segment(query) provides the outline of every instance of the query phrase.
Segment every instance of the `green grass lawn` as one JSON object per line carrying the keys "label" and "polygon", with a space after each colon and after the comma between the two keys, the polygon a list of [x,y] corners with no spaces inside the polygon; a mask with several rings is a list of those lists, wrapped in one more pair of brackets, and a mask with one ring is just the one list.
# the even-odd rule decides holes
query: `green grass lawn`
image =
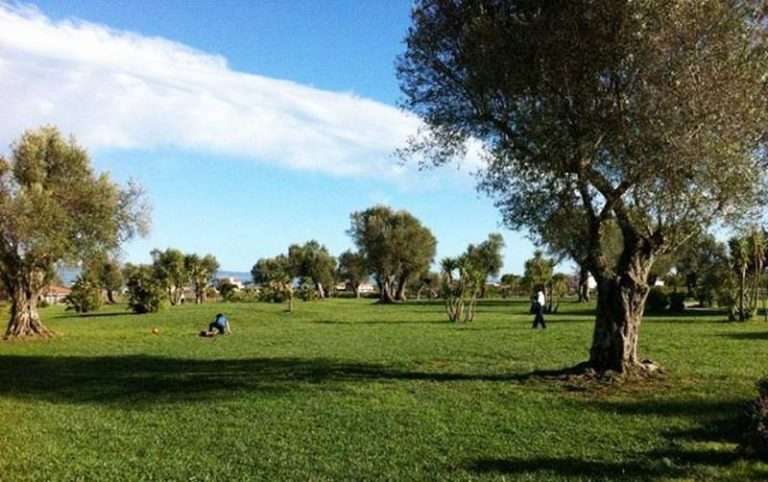
{"label": "green grass lawn", "polygon": [[[446,480],[450,479],[547,480],[768,480],[768,465],[744,460],[737,455],[737,421],[745,403],[756,395],[754,382],[768,372],[768,324],[760,322],[742,324],[724,323],[719,315],[647,317],[641,331],[641,353],[666,367],[666,376],[650,383],[617,385],[569,382],[530,376],[531,371],[563,368],[587,359],[593,320],[589,308],[568,304],[548,319],[549,329],[533,331],[525,302],[489,301],[480,305],[475,323],[447,324],[441,304],[417,303],[381,307],[368,301],[337,300],[298,304],[298,312],[287,314],[282,305],[252,304],[183,305],[154,315],[131,315],[119,308],[107,308],[93,315],[77,316],[56,307],[43,311],[48,326],[61,335],[48,341],[0,342],[0,480]],[[231,318],[234,334],[209,340],[197,337],[218,310]]]}

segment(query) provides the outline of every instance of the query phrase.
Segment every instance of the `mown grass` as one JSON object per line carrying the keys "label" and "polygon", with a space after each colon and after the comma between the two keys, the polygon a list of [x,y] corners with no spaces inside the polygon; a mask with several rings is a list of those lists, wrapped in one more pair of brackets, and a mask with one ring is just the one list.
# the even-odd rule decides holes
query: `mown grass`
{"label": "mown grass", "polygon": [[[159,314],[135,316],[115,308],[81,317],[54,307],[43,312],[49,326],[62,335],[46,342],[0,342],[0,480],[503,480],[762,480],[768,478],[768,464],[745,460],[737,453],[738,419],[746,402],[755,396],[754,381],[768,372],[768,323],[725,324],[717,314],[646,318],[641,333],[641,353],[666,367],[666,376],[651,383],[615,385],[569,382],[530,375],[535,371],[561,369],[587,359],[593,319],[589,308],[570,303],[548,318],[548,330],[531,330],[525,302],[488,301],[481,304],[475,323],[447,324],[440,303],[411,303],[393,306],[372,305],[370,301],[334,300],[300,304],[294,314],[283,313],[283,306],[264,304],[183,305]],[[209,340],[196,337],[218,310],[230,317],[235,334]]]}

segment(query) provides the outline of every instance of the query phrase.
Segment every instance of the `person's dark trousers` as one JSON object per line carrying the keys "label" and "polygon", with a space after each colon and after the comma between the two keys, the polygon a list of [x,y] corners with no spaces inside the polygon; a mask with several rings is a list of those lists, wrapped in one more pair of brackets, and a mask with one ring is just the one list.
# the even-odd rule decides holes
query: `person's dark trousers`
{"label": "person's dark trousers", "polygon": [[546,324],[542,313],[543,307],[537,303],[535,307],[535,316],[532,328],[538,328],[539,324],[542,328],[546,328]]}
{"label": "person's dark trousers", "polygon": [[225,331],[224,327],[223,327],[215,322],[213,322],[208,325],[208,331],[211,332],[215,329],[217,330],[219,334],[223,334]]}

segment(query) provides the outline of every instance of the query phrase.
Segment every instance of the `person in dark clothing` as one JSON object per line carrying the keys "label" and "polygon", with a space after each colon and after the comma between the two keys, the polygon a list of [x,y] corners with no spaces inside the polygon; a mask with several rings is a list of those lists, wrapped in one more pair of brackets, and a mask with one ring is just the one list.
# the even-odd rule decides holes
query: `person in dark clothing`
{"label": "person in dark clothing", "polygon": [[535,316],[532,327],[534,329],[539,327],[539,325],[544,329],[546,328],[546,324],[543,316],[543,312],[546,300],[544,294],[542,290],[538,290],[538,291],[533,297],[533,312]]}

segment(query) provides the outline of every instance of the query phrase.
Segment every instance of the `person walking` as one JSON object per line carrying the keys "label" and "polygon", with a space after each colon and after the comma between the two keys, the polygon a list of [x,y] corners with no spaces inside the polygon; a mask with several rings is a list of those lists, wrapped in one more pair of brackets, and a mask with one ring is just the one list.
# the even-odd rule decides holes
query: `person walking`
{"label": "person walking", "polygon": [[539,325],[544,329],[546,328],[546,324],[543,316],[543,312],[546,301],[544,293],[542,289],[539,289],[533,297],[533,310],[535,315],[532,327],[534,329],[539,327]]}

